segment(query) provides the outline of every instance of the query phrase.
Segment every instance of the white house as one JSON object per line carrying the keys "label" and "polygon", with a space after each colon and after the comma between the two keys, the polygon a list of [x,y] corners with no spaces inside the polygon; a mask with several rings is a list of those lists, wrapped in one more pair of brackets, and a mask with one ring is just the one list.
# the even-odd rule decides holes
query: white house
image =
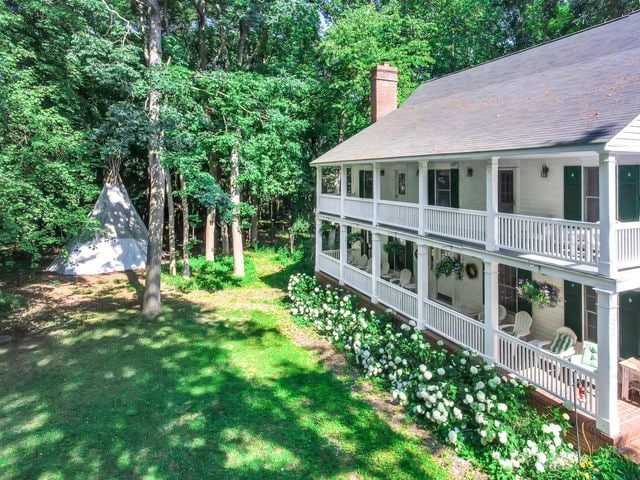
{"label": "white house", "polygon": [[[634,358],[640,357],[640,34],[640,14],[635,14],[422,84],[401,107],[396,108],[397,70],[386,63],[375,68],[372,77],[372,125],[313,161],[317,174],[317,270],[413,320],[426,329],[478,353],[596,419],[597,428],[615,440],[633,427],[622,414],[633,386]],[[557,288],[558,303],[541,307],[525,301],[517,295],[518,282],[544,282]],[[463,265],[461,276],[435,277],[443,259]],[[519,337],[503,326],[517,321]]]}

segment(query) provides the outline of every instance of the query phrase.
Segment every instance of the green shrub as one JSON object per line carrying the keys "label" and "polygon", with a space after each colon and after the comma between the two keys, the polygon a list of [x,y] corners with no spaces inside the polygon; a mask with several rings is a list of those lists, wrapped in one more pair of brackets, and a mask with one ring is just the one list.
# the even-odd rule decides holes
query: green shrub
{"label": "green shrub", "polygon": [[[575,479],[600,478],[605,479],[634,478],[638,468],[607,449],[592,457],[584,457],[580,465],[571,445],[562,439],[569,426],[568,415],[555,408],[542,414],[528,403],[530,387],[526,382],[503,376],[495,366],[487,363],[477,354],[464,349],[452,354],[440,346],[433,348],[416,329],[405,325],[399,330],[394,327],[389,315],[380,315],[359,307],[357,297],[335,288],[319,286],[315,278],[303,274],[292,276],[288,287],[292,313],[300,323],[311,326],[341,350],[371,378],[391,392],[397,402],[406,406],[410,416],[427,427],[461,454],[471,459],[494,478],[505,479],[518,478]],[[599,477],[584,476],[591,470],[601,472]]]}
{"label": "green shrub", "polygon": [[[244,259],[245,269],[245,277],[238,277],[233,274],[233,257],[222,257],[213,261],[208,261],[202,256],[190,258],[191,278],[185,278],[180,275],[172,276],[168,275],[167,267],[163,265],[164,277],[164,281],[169,284],[183,291],[202,290],[211,292],[231,288],[249,285],[257,280],[258,276],[255,264],[251,258],[246,255]],[[178,272],[182,272],[182,262],[178,262]]]}
{"label": "green shrub", "polygon": [[11,294],[0,291],[0,314],[7,315],[25,306],[25,302],[23,298],[19,295]]}

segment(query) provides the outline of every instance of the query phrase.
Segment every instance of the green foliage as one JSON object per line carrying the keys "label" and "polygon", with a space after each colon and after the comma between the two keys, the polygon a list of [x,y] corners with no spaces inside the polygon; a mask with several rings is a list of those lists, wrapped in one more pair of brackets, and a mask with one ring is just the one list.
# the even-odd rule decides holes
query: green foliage
{"label": "green foliage", "polygon": [[6,293],[0,290],[0,314],[7,315],[16,311],[24,307],[26,303],[23,297],[19,295]]}
{"label": "green foliage", "polygon": [[449,277],[453,274],[459,280],[463,279],[464,273],[464,265],[459,258],[455,258],[447,256],[437,262],[434,270],[437,279],[442,276]]}
{"label": "green foliage", "polygon": [[[163,269],[165,274],[163,279],[166,283],[175,287],[182,291],[200,290],[212,292],[229,288],[235,288],[249,285],[255,283],[258,277],[255,263],[251,257],[245,255],[245,277],[238,277],[233,274],[233,257],[223,257],[214,261],[208,261],[202,256],[197,256],[190,259],[191,277],[187,278],[178,275],[174,276],[170,276],[166,267]],[[180,261],[176,270],[181,271],[182,266]]]}

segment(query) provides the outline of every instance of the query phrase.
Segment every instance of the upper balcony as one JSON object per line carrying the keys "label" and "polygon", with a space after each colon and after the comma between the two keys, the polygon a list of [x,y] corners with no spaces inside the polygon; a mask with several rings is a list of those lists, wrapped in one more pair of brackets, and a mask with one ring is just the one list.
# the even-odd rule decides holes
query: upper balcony
{"label": "upper balcony", "polygon": [[[528,158],[509,158],[486,161],[473,160],[453,162],[409,162],[345,165],[318,169],[318,211],[375,225],[392,227],[412,233],[460,242],[516,255],[523,259],[616,276],[618,271],[640,266],[640,158],[626,157],[612,162],[593,153],[572,156]],[[603,210],[611,219],[605,233],[600,218]],[[604,185],[609,195],[600,195]]]}

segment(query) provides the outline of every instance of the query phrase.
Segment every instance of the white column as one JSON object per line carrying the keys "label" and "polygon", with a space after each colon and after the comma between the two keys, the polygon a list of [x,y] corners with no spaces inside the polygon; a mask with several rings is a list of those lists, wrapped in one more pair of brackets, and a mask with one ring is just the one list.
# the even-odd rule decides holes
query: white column
{"label": "white column", "polygon": [[339,238],[340,252],[339,285],[344,285],[344,267],[347,262],[347,258],[348,254],[347,249],[347,225],[340,224],[340,234]]}
{"label": "white column", "polygon": [[373,214],[372,225],[378,225],[378,203],[380,199],[380,167],[378,163],[374,163],[373,166]]}
{"label": "white column", "polygon": [[419,227],[418,231],[419,235],[425,235],[426,228],[425,221],[425,208],[428,203],[428,161],[419,161],[419,202]]}
{"label": "white column", "polygon": [[422,326],[425,322],[424,303],[425,298],[428,298],[429,284],[429,247],[425,244],[417,244],[418,251],[417,266],[417,283],[418,305],[418,326]]}
{"label": "white column", "polygon": [[484,262],[484,320],[485,338],[484,353],[489,359],[497,360],[498,349],[497,348],[497,339],[496,332],[499,328],[498,311],[499,298],[498,293],[498,262]]}
{"label": "white column", "polygon": [[319,272],[319,256],[322,250],[322,221],[316,216],[316,227],[315,231],[316,237],[315,250],[315,272]]}
{"label": "white column", "polygon": [[493,251],[498,250],[498,220],[497,216],[498,210],[498,165],[499,157],[493,157],[487,162],[486,169],[486,249]]}
{"label": "white column", "polygon": [[381,262],[381,234],[379,233],[373,232],[372,237],[373,237],[372,248],[372,266],[371,273],[372,275],[371,300],[374,304],[378,303],[377,292],[377,281],[380,276]]}
{"label": "white column", "polygon": [[599,205],[600,227],[600,257],[598,265],[598,270],[600,274],[610,277],[615,277],[617,273],[617,261],[618,257],[617,246],[617,233],[616,229],[617,215],[617,163],[614,155],[608,152],[601,152],[599,160]]}
{"label": "white column", "polygon": [[611,437],[615,437],[620,431],[618,412],[618,363],[619,357],[618,314],[618,294],[610,292],[597,290],[597,316],[598,364],[596,384],[597,398],[597,404],[596,427]]}
{"label": "white column", "polygon": [[340,169],[340,214],[341,218],[345,218],[345,199],[347,195],[347,168],[345,164],[341,164]]}
{"label": "white column", "polygon": [[317,204],[315,205],[319,205],[319,200],[320,196],[322,193],[322,166],[317,166],[316,169],[316,190]]}

